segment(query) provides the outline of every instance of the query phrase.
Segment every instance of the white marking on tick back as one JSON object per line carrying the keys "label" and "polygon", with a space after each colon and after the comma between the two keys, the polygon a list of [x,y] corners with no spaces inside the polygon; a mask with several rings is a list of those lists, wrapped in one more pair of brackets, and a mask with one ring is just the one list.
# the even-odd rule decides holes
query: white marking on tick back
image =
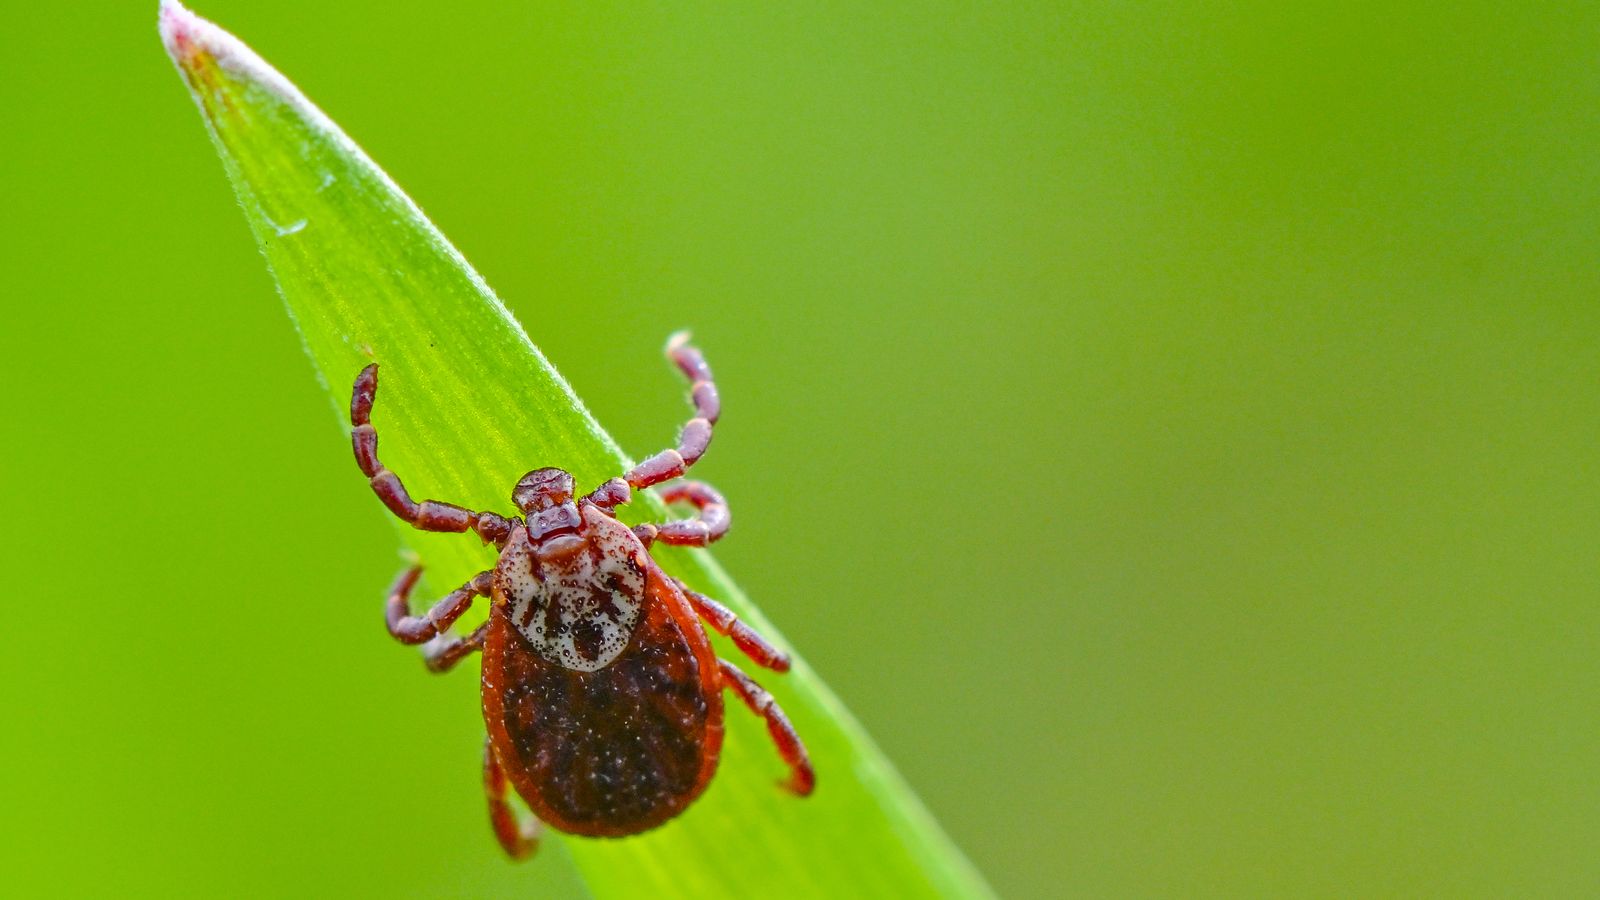
{"label": "white marking on tick back", "polygon": [[[498,577],[509,604],[509,620],[545,660],[577,671],[596,671],[610,664],[623,652],[639,619],[645,596],[645,574],[633,558],[636,547],[625,527],[596,510],[585,509],[588,544],[559,560],[540,560],[531,546],[520,540],[507,548],[498,566]],[[579,635],[584,637],[582,644],[593,656],[580,649]]]}

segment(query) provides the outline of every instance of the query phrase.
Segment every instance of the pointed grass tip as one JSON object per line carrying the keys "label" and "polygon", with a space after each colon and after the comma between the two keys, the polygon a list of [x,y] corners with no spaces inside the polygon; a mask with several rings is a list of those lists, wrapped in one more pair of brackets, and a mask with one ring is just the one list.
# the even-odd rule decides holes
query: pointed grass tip
{"label": "pointed grass tip", "polygon": [[177,0],[161,0],[158,18],[158,29],[166,51],[181,71],[192,73],[204,67],[208,58],[218,67],[235,73],[284,95],[296,93],[276,71],[240,40],[214,23],[195,14]]}
{"label": "pointed grass tip", "polygon": [[[202,95],[214,95],[220,92],[218,70],[225,72],[230,79],[250,84],[295,107],[298,113],[313,124],[347,142],[347,138],[280,73],[240,40],[214,23],[196,15],[177,0],[160,0],[158,28],[164,47],[199,101]],[[213,114],[201,101],[202,113],[209,117]]]}
{"label": "pointed grass tip", "polygon": [[170,57],[181,67],[188,68],[196,56],[205,50],[207,30],[215,30],[214,26],[198,17],[176,0],[160,0],[158,27],[163,43]]}

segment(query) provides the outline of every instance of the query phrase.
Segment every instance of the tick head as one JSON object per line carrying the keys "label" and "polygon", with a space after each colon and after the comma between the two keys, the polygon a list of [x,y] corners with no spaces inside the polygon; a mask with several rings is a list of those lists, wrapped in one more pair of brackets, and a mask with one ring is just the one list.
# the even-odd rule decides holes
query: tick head
{"label": "tick head", "polygon": [[514,489],[512,496],[514,504],[527,516],[571,501],[573,496],[573,480],[570,474],[558,468],[548,467],[530,472],[522,477]]}

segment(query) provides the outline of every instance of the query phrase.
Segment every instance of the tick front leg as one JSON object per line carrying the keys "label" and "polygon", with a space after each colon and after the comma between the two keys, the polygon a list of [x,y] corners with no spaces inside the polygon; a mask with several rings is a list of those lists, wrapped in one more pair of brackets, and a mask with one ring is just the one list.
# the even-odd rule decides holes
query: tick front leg
{"label": "tick front leg", "polygon": [[736,692],[751,711],[765,719],[769,733],[781,756],[792,772],[790,778],[782,786],[799,796],[808,796],[814,790],[815,776],[803,743],[783,712],[771,695],[751,678],[728,661],[718,659],[724,686]]}
{"label": "tick front leg", "polygon": [[400,574],[391,587],[386,605],[386,624],[391,635],[402,643],[411,644],[424,643],[447,631],[460,616],[466,612],[475,597],[488,595],[491,590],[492,573],[481,572],[468,582],[439,601],[422,616],[409,615],[409,595],[422,571],[422,566],[413,566]]}
{"label": "tick front leg", "polygon": [[376,395],[378,366],[374,363],[363,369],[355,381],[351,402],[352,446],[358,465],[377,496],[395,515],[418,529],[437,532],[463,532],[472,529],[486,542],[502,545],[510,530],[510,525],[504,518],[493,513],[477,513],[453,504],[432,500],[413,501],[397,474],[384,467],[377,455],[377,433],[369,419]]}
{"label": "tick front leg", "polygon": [[674,579],[699,616],[717,632],[730,638],[743,653],[758,665],[781,673],[789,670],[790,662],[787,656],[743,622],[726,606],[715,600],[691,589],[681,581]]}
{"label": "tick front leg", "polygon": [[492,827],[505,852],[514,860],[523,860],[533,855],[537,850],[543,825],[536,817],[530,816],[520,821],[507,799],[509,788],[508,780],[492,749],[490,742],[486,738],[484,748],[484,788]]}
{"label": "tick front leg", "polygon": [[720,414],[720,403],[710,369],[699,350],[690,345],[688,332],[678,332],[670,338],[666,348],[667,355],[691,382],[691,396],[695,414],[683,428],[676,448],[665,450],[643,461],[624,475],[625,482],[634,489],[640,489],[680,476],[704,454],[712,437],[712,428]]}

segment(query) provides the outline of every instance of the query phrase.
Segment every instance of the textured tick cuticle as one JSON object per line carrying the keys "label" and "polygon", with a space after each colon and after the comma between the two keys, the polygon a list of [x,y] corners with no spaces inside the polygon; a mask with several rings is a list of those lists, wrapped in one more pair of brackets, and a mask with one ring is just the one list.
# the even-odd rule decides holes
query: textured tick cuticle
{"label": "textured tick cuticle", "polygon": [[[662,499],[693,508],[691,517],[628,528],[613,515],[636,491],[679,478],[705,454],[720,414],[720,399],[705,359],[681,332],[669,341],[666,354],[688,379],[694,414],[673,446],[578,497],[571,474],[552,466],[531,471],[516,483],[510,500],[521,515],[504,516],[433,500],[413,501],[399,477],[381,463],[372,417],[379,366],[370,365],[356,377],[351,403],[352,445],[359,468],[389,511],[419,530],[473,533],[499,551],[497,564],[439,600],[424,615],[411,615],[409,597],[422,568],[403,571],[389,591],[385,619],[391,636],[404,643],[423,644],[428,669],[444,672],[475,651],[483,654],[481,697],[486,729],[482,779],[492,828],[507,853],[518,859],[534,852],[543,823],[576,835],[616,837],[648,830],[677,815],[705,790],[717,765],[723,734],[723,690],[729,690],[762,719],[790,773],[785,786],[798,796],[810,795],[816,780],[802,742],[769,693],[731,663],[715,657],[701,623],[726,636],[756,664],[781,673],[789,668],[788,658],[723,606],[664,573],[648,552],[653,543],[704,547],[726,535],[730,522],[727,504],[718,491],[703,483],[683,480],[663,487]],[[478,597],[491,597],[489,620],[466,636],[450,630]],[[507,801],[513,789],[536,817],[520,820]]]}

